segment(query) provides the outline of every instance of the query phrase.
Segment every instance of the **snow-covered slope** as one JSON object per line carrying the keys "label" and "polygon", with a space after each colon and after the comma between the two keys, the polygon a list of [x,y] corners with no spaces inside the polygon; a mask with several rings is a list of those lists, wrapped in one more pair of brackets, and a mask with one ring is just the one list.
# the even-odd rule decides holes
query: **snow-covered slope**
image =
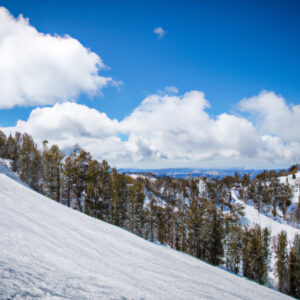
{"label": "snow-covered slope", "polygon": [[10,165],[10,162],[8,160],[2,159],[0,157],[0,174],[4,174],[9,177],[13,179],[18,182],[23,184],[22,182],[15,173],[12,172],[8,166]]}
{"label": "snow-covered slope", "polygon": [[282,183],[287,183],[291,186],[293,194],[292,203],[298,203],[300,194],[300,172],[295,173],[297,174],[291,174],[287,176],[283,176],[279,177],[279,181]]}
{"label": "snow-covered slope", "polygon": [[232,190],[232,197],[235,202],[244,205],[245,209],[244,212],[245,216],[241,218],[241,222],[243,225],[247,225],[252,226],[250,225],[258,224],[263,228],[267,227],[270,231],[271,232],[271,236],[275,236],[279,234],[282,230],[286,231],[289,242],[292,242],[296,233],[300,234],[300,230],[290,226],[289,225],[280,223],[274,220],[270,217],[263,214],[259,213],[257,209],[253,208],[255,207],[250,205],[245,205],[245,203],[238,198],[237,195],[236,191]]}
{"label": "snow-covered slope", "polygon": [[288,299],[288,297],[277,292],[204,263],[188,255],[146,241],[119,228],[89,217],[46,198],[24,186],[3,174],[0,174],[0,299],[30,299],[35,297],[57,299],[265,299]]}
{"label": "snow-covered slope", "polygon": [[274,273],[276,260],[275,249],[274,250],[273,239],[283,230],[286,232],[289,245],[288,248],[292,243],[296,234],[300,234],[300,230],[289,225],[280,223],[274,220],[270,217],[260,213],[253,206],[246,204],[238,198],[236,190],[232,190],[232,198],[236,204],[237,203],[244,205],[245,209],[244,210],[244,217],[241,218],[241,224],[247,226],[252,226],[256,224],[260,225],[263,228],[268,228],[270,231],[272,241],[271,242],[271,259],[269,268],[268,273],[268,281],[270,286],[277,287],[278,281]]}

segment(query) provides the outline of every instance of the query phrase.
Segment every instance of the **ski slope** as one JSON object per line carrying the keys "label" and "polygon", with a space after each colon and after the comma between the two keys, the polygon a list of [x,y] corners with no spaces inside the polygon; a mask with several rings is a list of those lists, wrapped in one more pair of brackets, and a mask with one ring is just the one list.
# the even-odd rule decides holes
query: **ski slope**
{"label": "ski slope", "polygon": [[165,247],[153,244],[117,227],[95,219],[63,206],[27,188],[4,174],[0,175],[0,299],[30,299],[34,298],[53,299],[189,299],[290,299],[287,296],[207,264],[190,256]]}

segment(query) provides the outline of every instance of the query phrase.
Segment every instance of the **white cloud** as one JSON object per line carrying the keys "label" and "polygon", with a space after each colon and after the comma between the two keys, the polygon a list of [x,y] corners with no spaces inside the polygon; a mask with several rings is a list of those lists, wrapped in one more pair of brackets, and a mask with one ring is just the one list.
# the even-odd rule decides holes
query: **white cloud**
{"label": "white cloud", "polygon": [[300,126],[300,105],[288,105],[283,97],[277,95],[273,92],[269,92],[263,91],[257,96],[242,100],[239,104],[240,111],[249,112],[259,131],[263,134],[276,135],[286,142],[300,142],[300,134],[299,130]]}
{"label": "white cloud", "polygon": [[209,105],[202,92],[196,91],[192,91],[180,96],[166,96],[152,95],[148,97],[134,110],[132,114],[120,123],[120,129],[130,135],[134,135],[146,141],[149,146],[149,154],[155,153],[157,157],[165,158],[171,161],[181,160],[188,161],[197,161],[205,159],[211,159],[215,157],[230,158],[254,157],[261,141],[252,124],[245,119],[230,115],[222,114],[215,120],[208,115],[205,110]]}
{"label": "white cloud", "polygon": [[[98,159],[107,159],[112,166],[125,167],[158,167],[183,166],[206,167],[226,167],[241,166],[259,168],[285,166],[300,160],[300,152],[299,133],[294,132],[294,138],[285,139],[281,128],[274,126],[266,127],[271,114],[285,129],[290,122],[289,118],[295,114],[295,106],[290,106],[281,98],[272,93],[263,93],[247,100],[243,99],[239,105],[243,110],[251,111],[265,106],[265,112],[259,115],[259,121],[251,121],[244,117],[224,113],[212,118],[207,111],[210,105],[201,91],[191,91],[181,96],[157,95],[150,95],[126,118],[120,121],[110,119],[107,115],[84,105],[73,103],[57,104],[51,107],[36,108],[31,113],[27,121],[19,121],[15,128],[4,128],[5,132],[15,131],[28,132],[40,143],[45,139],[66,149],[78,144],[90,152]],[[265,99],[269,99],[271,105],[278,105],[282,108],[288,108],[281,118],[273,116],[279,112],[270,112]],[[129,136],[125,141],[119,137]]]}
{"label": "white cloud", "polygon": [[53,104],[57,102],[63,102],[75,98],[81,93],[86,93],[92,95],[100,92],[100,89],[110,84],[118,84],[109,77],[99,76],[98,71],[106,67],[99,56],[85,47],[77,40],[68,36],[61,37],[61,36],[39,33],[21,14],[18,18],[14,18],[4,7],[0,7],[0,108],[11,108],[15,106],[29,106]]}
{"label": "white cloud", "polygon": [[160,39],[164,37],[164,35],[168,32],[166,31],[161,27],[160,26],[156,28],[155,28],[153,32],[157,35],[158,35],[159,40]]}
{"label": "white cloud", "polygon": [[118,120],[107,118],[107,115],[89,107],[75,103],[67,102],[60,104],[56,104],[51,107],[35,108],[31,113],[27,121],[18,121],[15,127],[9,128],[3,128],[4,132],[8,133],[17,131],[22,132],[26,132],[32,135],[37,143],[41,145],[43,140],[46,139],[52,144],[57,144],[63,149],[70,149],[76,145],[79,145],[100,159],[108,159],[114,161],[118,158],[121,159],[124,154],[122,148],[126,148],[126,146],[117,135],[118,125]]}
{"label": "white cloud", "polygon": [[166,85],[165,90],[167,93],[172,93],[177,94],[179,91],[177,87],[173,86],[167,86]]}

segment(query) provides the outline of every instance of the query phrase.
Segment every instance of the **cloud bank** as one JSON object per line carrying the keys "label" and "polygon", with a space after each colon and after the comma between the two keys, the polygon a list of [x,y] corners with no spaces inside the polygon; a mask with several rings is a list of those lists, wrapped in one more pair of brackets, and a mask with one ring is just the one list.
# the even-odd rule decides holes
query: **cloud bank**
{"label": "cloud bank", "polygon": [[117,83],[111,78],[98,75],[99,70],[106,68],[100,57],[95,53],[86,48],[77,40],[68,36],[49,35],[38,32],[34,27],[30,25],[28,20],[21,15],[15,19],[4,7],[0,7],[0,108],[11,108],[15,106],[26,106],[47,105],[65,101],[76,98],[80,93],[84,93],[92,95],[100,92],[100,89],[110,84],[116,85]]}
{"label": "cloud bank", "polygon": [[99,159],[106,159],[113,165],[120,167],[151,167],[174,166],[223,167],[241,166],[250,167],[270,167],[283,166],[300,160],[300,134],[297,130],[298,126],[300,106],[288,105],[283,98],[271,92],[264,92],[254,97],[242,100],[238,105],[241,111],[250,115],[249,117],[224,113],[213,118],[208,112],[210,105],[202,91],[191,91],[179,96],[159,95],[151,95],[145,98],[141,103],[131,114],[121,121],[111,119],[105,114],[86,106],[73,103],[68,103],[57,104],[51,107],[37,108],[32,111],[27,121],[18,121],[15,128],[3,128],[6,133],[16,130],[31,133],[40,144],[45,138],[65,149],[77,143]]}

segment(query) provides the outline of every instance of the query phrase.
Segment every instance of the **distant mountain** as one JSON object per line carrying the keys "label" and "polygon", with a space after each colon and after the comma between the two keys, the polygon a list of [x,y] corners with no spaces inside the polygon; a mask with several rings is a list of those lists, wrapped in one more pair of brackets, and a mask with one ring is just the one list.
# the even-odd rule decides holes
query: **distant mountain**
{"label": "distant mountain", "polygon": [[239,169],[235,168],[229,169],[212,169],[190,168],[177,168],[155,169],[123,169],[118,169],[119,172],[127,174],[140,174],[151,173],[159,177],[166,176],[177,178],[187,178],[191,175],[194,177],[204,176],[209,178],[213,177],[218,178],[222,178],[226,176],[232,176],[237,172],[241,177],[245,174],[249,174],[251,178],[253,178],[264,170],[246,169]]}

